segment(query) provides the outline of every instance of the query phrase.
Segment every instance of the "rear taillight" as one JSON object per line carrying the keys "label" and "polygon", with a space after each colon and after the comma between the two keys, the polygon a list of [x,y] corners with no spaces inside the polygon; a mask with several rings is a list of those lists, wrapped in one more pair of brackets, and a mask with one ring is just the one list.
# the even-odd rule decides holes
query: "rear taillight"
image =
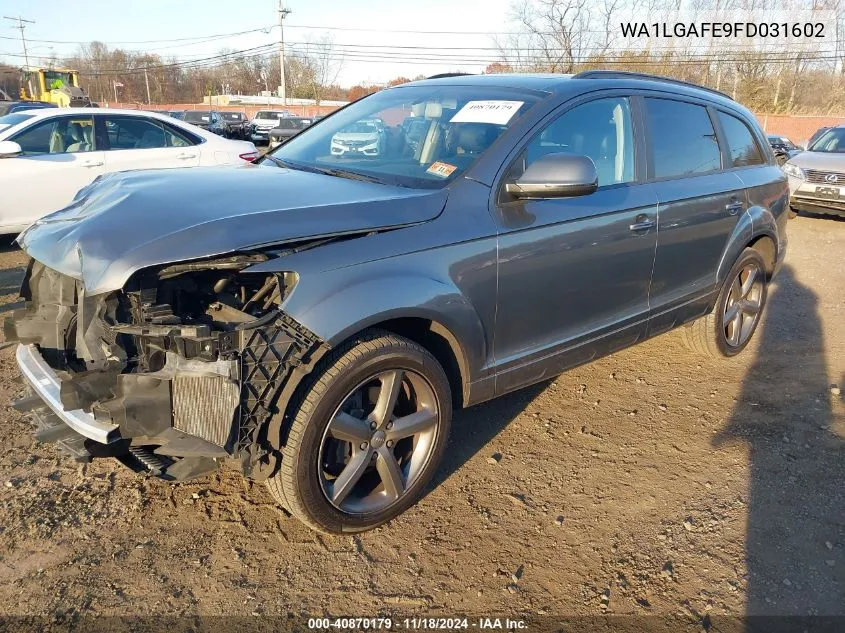
{"label": "rear taillight", "polygon": [[248,152],[249,153],[240,154],[239,157],[245,161],[249,162],[253,162],[258,159],[261,155],[258,151]]}

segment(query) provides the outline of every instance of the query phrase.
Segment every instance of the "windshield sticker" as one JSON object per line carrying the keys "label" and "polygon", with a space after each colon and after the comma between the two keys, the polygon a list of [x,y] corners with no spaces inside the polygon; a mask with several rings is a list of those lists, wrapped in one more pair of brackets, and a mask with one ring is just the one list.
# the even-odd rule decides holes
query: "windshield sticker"
{"label": "windshield sticker", "polygon": [[436,161],[425,171],[428,173],[443,178],[448,178],[458,167],[444,162]]}
{"label": "windshield sticker", "polygon": [[524,103],[523,101],[486,100],[482,101],[469,101],[454,115],[450,121],[452,123],[459,123],[463,122],[472,123],[486,123],[502,125],[507,124],[509,121]]}

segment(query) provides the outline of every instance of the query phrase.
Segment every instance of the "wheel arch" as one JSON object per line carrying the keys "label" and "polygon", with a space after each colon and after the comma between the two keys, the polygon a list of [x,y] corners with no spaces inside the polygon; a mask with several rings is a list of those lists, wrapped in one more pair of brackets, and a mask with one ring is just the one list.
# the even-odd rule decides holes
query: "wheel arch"
{"label": "wheel arch", "polygon": [[[463,294],[447,274],[441,275],[438,271],[416,272],[390,270],[368,277],[351,284],[342,279],[328,281],[318,295],[305,296],[285,307],[290,316],[322,338],[329,347],[337,347],[368,329],[379,328],[404,336],[423,346],[437,358],[449,377],[455,401],[459,406],[469,402],[470,385],[482,377],[487,363],[488,349],[487,335],[481,315],[467,296]],[[291,298],[298,298],[296,289]]]}
{"label": "wheel arch", "polygon": [[721,287],[734,263],[745,248],[753,248],[758,251],[766,262],[766,272],[771,277],[774,273],[779,254],[778,249],[778,230],[776,221],[772,213],[763,207],[756,206],[748,209],[739,219],[729,239],[721,259],[717,274],[717,287]]}
{"label": "wheel arch", "polygon": [[453,409],[461,409],[469,396],[469,373],[467,357],[457,338],[445,325],[430,319],[416,316],[414,317],[397,317],[377,323],[370,327],[388,331],[414,341],[429,351],[437,360],[446,373],[452,393]]}

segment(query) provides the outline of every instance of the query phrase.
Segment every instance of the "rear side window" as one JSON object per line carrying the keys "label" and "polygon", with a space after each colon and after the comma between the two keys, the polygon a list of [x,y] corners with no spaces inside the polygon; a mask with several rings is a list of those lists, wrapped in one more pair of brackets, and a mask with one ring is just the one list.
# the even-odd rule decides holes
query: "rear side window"
{"label": "rear side window", "polygon": [[[719,111],[718,117],[726,138],[733,168],[737,167],[764,164],[763,157],[748,126],[738,118],[732,115]],[[782,138],[777,141],[783,143]]]}
{"label": "rear side window", "polygon": [[645,111],[653,159],[653,178],[679,177],[710,172],[721,168],[720,152],[714,129],[706,108],[698,105],[666,99],[652,98],[644,98]]}
{"label": "rear side window", "polygon": [[200,142],[198,138],[187,132],[163,122],[160,122],[165,131],[165,139],[168,147],[184,147],[198,144]]}
{"label": "rear side window", "polygon": [[143,117],[115,116],[110,116],[105,119],[105,127],[109,140],[110,150],[147,149],[166,147],[166,143],[164,130],[157,123]]}

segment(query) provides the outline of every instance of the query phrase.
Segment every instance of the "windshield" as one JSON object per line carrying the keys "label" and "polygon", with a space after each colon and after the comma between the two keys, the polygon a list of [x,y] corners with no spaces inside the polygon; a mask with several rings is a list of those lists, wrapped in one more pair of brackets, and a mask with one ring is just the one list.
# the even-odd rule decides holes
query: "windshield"
{"label": "windshield", "polygon": [[223,113],[223,117],[228,120],[233,121],[239,121],[243,120],[243,114],[241,113]]}
{"label": "windshield", "polygon": [[186,111],[183,116],[183,120],[193,123],[200,122],[210,122],[210,111]]}
{"label": "windshield", "polygon": [[367,122],[358,122],[341,130],[341,133],[364,134],[372,134],[377,133],[378,129],[373,123]]}
{"label": "windshield", "polygon": [[[392,185],[420,188],[440,188],[466,171],[506,130],[538,101],[536,94],[507,89],[469,86],[420,85],[382,91],[351,104],[317,126],[308,128],[270,154],[273,158],[296,169],[329,171],[335,175],[357,176]],[[259,163],[268,166],[275,164],[270,159]]]}
{"label": "windshield", "polygon": [[260,111],[255,115],[255,119],[260,119],[273,120],[283,118],[287,115],[283,113],[278,111]]}
{"label": "windshield", "polygon": [[814,152],[837,153],[845,153],[845,128],[831,128],[825,132],[810,146],[809,150]]}
{"label": "windshield", "polygon": [[33,117],[33,115],[22,112],[0,116],[0,130],[3,130]]}
{"label": "windshield", "polygon": [[45,84],[48,90],[60,88],[64,86],[73,86],[71,74],[72,73],[48,70],[44,72],[44,76]]}
{"label": "windshield", "polygon": [[285,118],[280,120],[277,127],[283,129],[300,129],[305,127],[309,125],[310,121],[306,119],[292,118]]}

